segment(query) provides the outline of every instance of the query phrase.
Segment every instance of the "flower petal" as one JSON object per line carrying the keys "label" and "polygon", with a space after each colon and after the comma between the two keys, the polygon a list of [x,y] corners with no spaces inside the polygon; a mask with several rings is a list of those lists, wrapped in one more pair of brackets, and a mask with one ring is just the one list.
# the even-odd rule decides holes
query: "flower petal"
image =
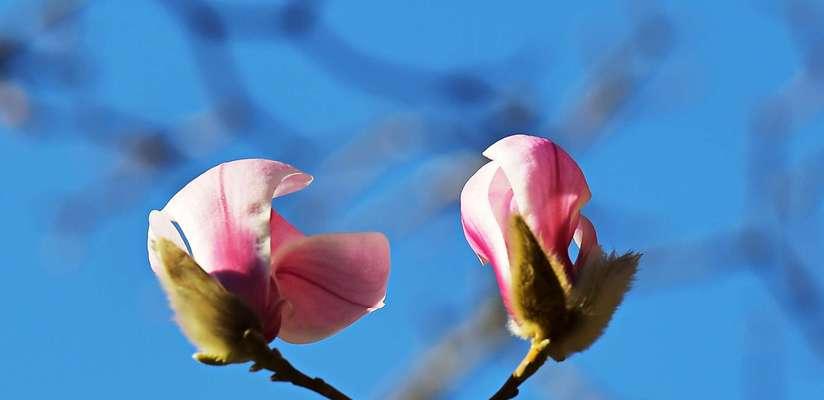
{"label": "flower petal", "polygon": [[304,237],[304,235],[296,228],[287,221],[274,210],[271,210],[270,220],[269,223],[271,235],[270,243],[271,253],[269,254],[275,254],[279,248],[293,241]]}
{"label": "flower petal", "polygon": [[579,210],[591,197],[584,175],[576,163],[564,150],[548,139],[524,135],[513,135],[500,140],[488,148],[483,154],[489,158],[499,163],[511,184],[518,209],[546,252],[562,259],[571,270],[572,265],[567,250],[578,224]]}
{"label": "flower petal", "polygon": [[[284,314],[283,310],[291,307],[286,301],[282,299],[277,282],[272,274],[270,274],[269,295],[269,299],[267,303],[267,309],[263,317],[264,336],[267,341],[271,341],[278,335]],[[270,223],[271,238],[270,242],[271,254],[275,254],[281,248],[288,244],[305,237],[302,233],[288,222],[274,210],[271,210]]]}
{"label": "flower petal", "polygon": [[191,247],[192,255],[204,270],[215,276],[226,288],[239,296],[261,316],[265,314],[269,292],[271,198],[299,190],[311,182],[312,177],[286,164],[275,161],[259,159],[248,159],[221,164],[207,171],[188,184],[175,195],[164,208],[163,212],[179,224]]}
{"label": "flower petal", "polygon": [[292,305],[291,312],[284,314],[279,336],[287,342],[306,343],[322,339],[349,325],[368,312],[383,306],[390,263],[389,246],[386,237],[379,233],[350,233],[346,234],[329,234],[313,236],[294,241],[279,250],[273,257],[273,272],[282,297]]}
{"label": "flower petal", "polygon": [[162,238],[170,240],[182,250],[186,251],[186,247],[185,243],[168,216],[161,211],[153,210],[149,214],[148,247],[148,252],[151,269],[156,273],[162,268],[161,260],[158,255],[152,248],[152,242]]}
{"label": "flower petal", "polygon": [[506,310],[511,311],[510,302],[510,287],[511,273],[504,232],[508,227],[510,215],[516,210],[512,210],[513,202],[513,193],[508,181],[497,163],[492,161],[480,168],[466,183],[461,194],[461,219],[464,232],[467,240],[474,251],[485,262],[490,262],[495,270],[496,278]]}
{"label": "flower petal", "polygon": [[578,256],[574,263],[575,271],[577,271],[585,265],[589,256],[594,246],[598,245],[597,235],[593,225],[589,219],[583,215],[580,215],[579,222],[574,234],[574,240],[579,249]]}

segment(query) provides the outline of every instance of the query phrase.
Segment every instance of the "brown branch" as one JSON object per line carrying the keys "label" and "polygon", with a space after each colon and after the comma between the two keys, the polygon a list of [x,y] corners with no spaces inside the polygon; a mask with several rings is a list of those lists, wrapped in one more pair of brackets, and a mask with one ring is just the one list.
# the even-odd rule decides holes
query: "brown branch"
{"label": "brown branch", "polygon": [[289,362],[285,359],[277,349],[270,349],[267,343],[260,333],[248,329],[244,334],[244,339],[252,354],[254,363],[250,368],[250,372],[256,372],[264,369],[273,372],[271,379],[274,382],[288,382],[294,385],[305,388],[331,400],[350,400],[352,399],[320,378],[316,377],[311,377],[298,370]]}
{"label": "brown branch", "polygon": [[502,386],[489,400],[506,400],[515,398],[519,392],[519,386],[535,373],[547,360],[549,343],[548,338],[541,341],[533,343],[529,351],[516,369]]}

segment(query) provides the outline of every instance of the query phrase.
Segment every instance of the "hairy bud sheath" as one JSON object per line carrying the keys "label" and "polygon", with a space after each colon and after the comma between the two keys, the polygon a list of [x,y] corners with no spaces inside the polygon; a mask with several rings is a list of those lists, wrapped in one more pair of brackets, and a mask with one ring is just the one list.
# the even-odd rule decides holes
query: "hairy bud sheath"
{"label": "hairy bud sheath", "polygon": [[208,274],[184,251],[168,239],[160,238],[152,242],[152,249],[157,254],[162,266],[157,275],[168,297],[178,323],[185,336],[200,350],[193,356],[199,361],[209,364],[219,364],[240,363],[250,360],[251,356],[246,349],[244,343],[244,332],[250,330],[258,332],[262,330],[261,322],[252,310],[239,298],[225,289],[215,278]]}
{"label": "hairy bud sheath", "polygon": [[513,216],[510,225],[510,261],[512,277],[510,284],[512,306],[518,326],[518,334],[524,338],[538,341],[555,337],[566,327],[569,315],[566,305],[566,298],[571,288],[563,270],[563,266],[547,257],[521,216]]}
{"label": "hairy bud sheath", "polygon": [[585,350],[601,336],[629,288],[641,256],[633,252],[618,257],[614,253],[606,257],[599,249],[582,270],[575,285],[571,285],[561,263],[555,257],[546,255],[524,221],[520,216],[513,216],[510,229],[510,260],[512,273],[511,292],[514,315],[513,331],[523,338],[537,342],[550,339],[549,354],[557,361],[561,361],[571,354]]}

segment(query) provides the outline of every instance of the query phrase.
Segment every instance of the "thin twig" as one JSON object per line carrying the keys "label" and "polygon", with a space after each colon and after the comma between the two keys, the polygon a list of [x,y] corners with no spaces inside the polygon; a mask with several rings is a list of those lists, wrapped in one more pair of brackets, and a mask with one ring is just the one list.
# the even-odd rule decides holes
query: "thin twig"
{"label": "thin twig", "polygon": [[519,386],[531,376],[544,364],[548,356],[549,339],[545,339],[541,341],[533,343],[529,351],[516,369],[502,386],[489,400],[506,400],[514,398],[519,394]]}
{"label": "thin twig", "polygon": [[289,362],[285,359],[277,349],[270,349],[261,334],[251,330],[247,330],[244,334],[244,338],[253,356],[254,363],[250,368],[250,372],[256,372],[264,369],[274,373],[271,377],[272,382],[288,382],[300,387],[310,390],[328,399],[335,400],[350,400],[352,399],[319,377],[311,377],[298,370]]}

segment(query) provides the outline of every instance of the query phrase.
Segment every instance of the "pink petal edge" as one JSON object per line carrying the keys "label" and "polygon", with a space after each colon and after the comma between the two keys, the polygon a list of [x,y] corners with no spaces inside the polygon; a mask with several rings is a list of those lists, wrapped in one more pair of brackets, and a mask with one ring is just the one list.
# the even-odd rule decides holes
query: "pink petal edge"
{"label": "pink petal edge", "polygon": [[280,249],[273,257],[273,273],[282,297],[291,304],[292,310],[284,316],[279,336],[285,341],[293,343],[309,343],[325,338],[349,325],[364,315],[382,306],[385,296],[390,263],[389,244],[385,236],[379,233],[345,233],[312,236],[294,241]]}
{"label": "pink petal edge", "polygon": [[511,313],[510,298],[510,287],[511,275],[505,235],[511,213],[517,210],[512,210],[512,193],[509,183],[496,162],[491,161],[479,169],[466,183],[461,194],[461,220],[465,236],[472,249],[484,261],[489,261],[494,269],[501,296],[506,309]]}

